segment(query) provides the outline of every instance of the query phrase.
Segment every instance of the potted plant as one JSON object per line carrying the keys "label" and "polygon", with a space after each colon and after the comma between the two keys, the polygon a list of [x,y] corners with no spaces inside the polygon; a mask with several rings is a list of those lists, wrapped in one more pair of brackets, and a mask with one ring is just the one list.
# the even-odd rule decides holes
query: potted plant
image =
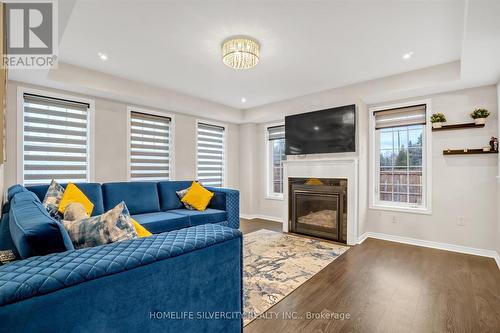
{"label": "potted plant", "polygon": [[490,112],[488,110],[480,108],[478,108],[473,111],[470,116],[475,120],[475,123],[476,125],[485,124],[486,120],[486,119],[490,114]]}
{"label": "potted plant", "polygon": [[446,122],[446,118],[444,114],[442,113],[436,113],[432,115],[430,119],[432,124],[433,128],[441,128],[444,122]]}

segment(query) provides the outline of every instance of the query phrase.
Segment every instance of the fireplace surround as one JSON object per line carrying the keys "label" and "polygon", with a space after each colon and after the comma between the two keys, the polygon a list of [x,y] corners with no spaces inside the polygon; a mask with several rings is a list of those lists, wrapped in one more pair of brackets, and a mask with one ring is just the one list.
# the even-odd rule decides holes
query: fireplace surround
{"label": "fireplace surround", "polygon": [[[353,245],[357,243],[358,239],[358,157],[322,158],[314,159],[310,157],[289,157],[284,163],[284,184],[288,184],[290,178],[335,178],[347,180],[347,207],[345,211],[347,220],[346,239],[348,245]],[[284,194],[283,216],[285,217],[283,225],[283,231],[287,232],[291,231],[291,219],[289,205],[289,191],[285,189]]]}

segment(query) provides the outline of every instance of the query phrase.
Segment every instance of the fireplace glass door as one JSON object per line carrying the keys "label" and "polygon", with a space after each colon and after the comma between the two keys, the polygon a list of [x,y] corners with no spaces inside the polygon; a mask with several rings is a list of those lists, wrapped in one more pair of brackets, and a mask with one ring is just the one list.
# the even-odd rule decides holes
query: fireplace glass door
{"label": "fireplace glass door", "polygon": [[294,179],[289,179],[290,195],[290,228],[291,232],[329,239],[341,242],[346,242],[346,225],[347,221],[346,212],[346,201],[347,181],[338,179],[304,179],[296,178]]}
{"label": "fireplace glass door", "polygon": [[335,194],[331,194],[327,195],[323,194],[319,195],[318,194],[304,193],[296,193],[297,213],[297,222],[299,225],[303,224],[311,228],[325,229],[330,232],[337,233],[337,217],[339,204],[339,196]]}

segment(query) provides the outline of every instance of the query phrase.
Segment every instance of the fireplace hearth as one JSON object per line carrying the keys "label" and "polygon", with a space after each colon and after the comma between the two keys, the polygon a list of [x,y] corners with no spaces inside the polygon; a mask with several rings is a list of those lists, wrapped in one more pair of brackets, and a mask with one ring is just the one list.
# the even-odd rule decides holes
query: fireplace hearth
{"label": "fireplace hearth", "polygon": [[290,232],[308,235],[333,240],[347,244],[347,179],[321,178],[289,178],[288,184],[289,194],[289,228]]}

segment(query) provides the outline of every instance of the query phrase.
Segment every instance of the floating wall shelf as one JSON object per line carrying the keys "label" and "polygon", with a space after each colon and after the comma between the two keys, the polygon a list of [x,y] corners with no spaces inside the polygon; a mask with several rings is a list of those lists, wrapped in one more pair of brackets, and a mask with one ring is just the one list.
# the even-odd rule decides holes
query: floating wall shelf
{"label": "floating wall shelf", "polygon": [[468,149],[466,152],[462,149],[458,150],[445,150],[443,151],[443,155],[459,155],[478,154],[497,154],[500,152],[496,151],[483,151],[483,149]]}
{"label": "floating wall shelf", "polygon": [[462,124],[444,125],[440,128],[432,128],[432,131],[436,131],[455,130],[461,129],[476,128],[484,128],[485,126],[485,124],[481,124],[477,125],[474,123],[464,123]]}

